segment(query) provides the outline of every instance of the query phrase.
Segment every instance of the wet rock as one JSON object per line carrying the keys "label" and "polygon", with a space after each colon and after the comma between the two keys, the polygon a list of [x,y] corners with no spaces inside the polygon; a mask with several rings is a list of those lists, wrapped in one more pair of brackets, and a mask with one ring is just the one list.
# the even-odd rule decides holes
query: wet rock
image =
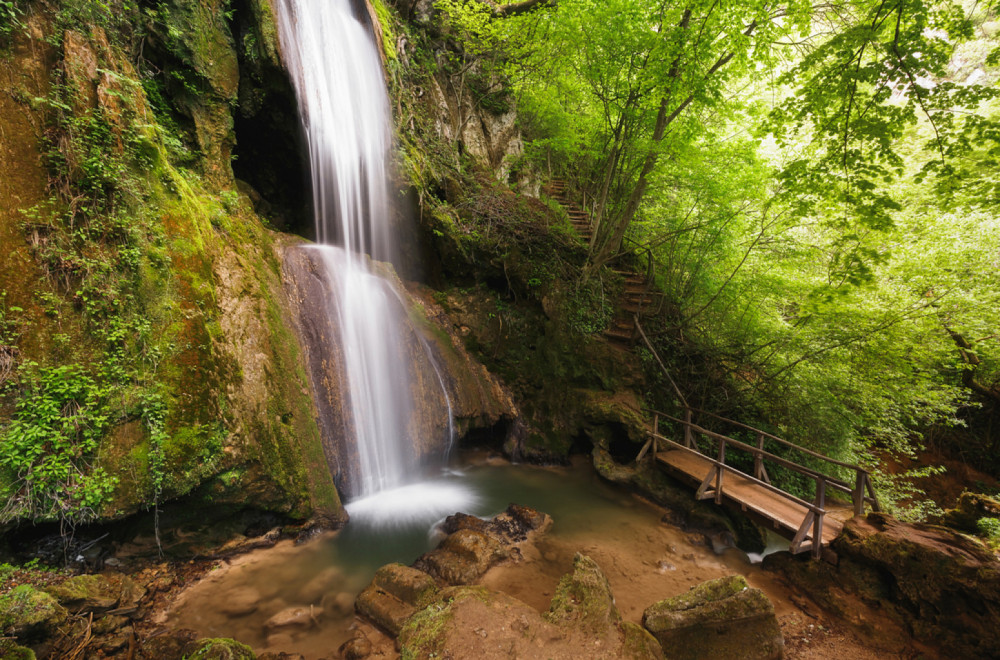
{"label": "wet rock", "polygon": [[324,613],[331,617],[338,618],[346,617],[354,611],[355,596],[349,592],[331,592],[324,596],[321,603]]}
{"label": "wet rock", "polygon": [[310,627],[316,623],[315,613],[315,607],[291,606],[280,611],[268,619],[265,623],[265,628],[270,630],[284,628],[306,628]]}
{"label": "wet rock", "polygon": [[247,615],[257,610],[262,599],[262,595],[256,588],[245,586],[231,590],[224,599],[220,607],[221,611],[228,616],[233,617],[239,617]]}
{"label": "wet rock", "polygon": [[400,564],[390,564],[378,569],[371,584],[358,595],[355,606],[358,613],[368,618],[393,636],[397,635],[407,619],[434,599],[438,590],[433,578],[423,571]]}
{"label": "wet rock", "polygon": [[267,635],[266,642],[268,647],[278,649],[288,646],[293,643],[293,636],[286,632],[278,632]]}
{"label": "wet rock", "polygon": [[494,538],[482,532],[470,529],[461,529],[446,537],[436,549],[423,555],[414,565],[436,578],[450,585],[470,584],[476,582],[489,568],[510,556],[510,550]]}
{"label": "wet rock", "polygon": [[912,633],[913,637],[944,650],[948,657],[1000,657],[1000,638],[996,634],[996,623],[1000,618],[1000,563],[993,553],[975,539],[935,525],[902,523],[881,512],[849,520],[831,546],[839,558],[836,566],[823,562],[811,562],[785,552],[774,553],[763,560],[764,569],[782,573],[785,578],[807,591],[815,601],[864,629],[869,629],[874,616],[890,619]]}
{"label": "wet rock", "polygon": [[312,603],[318,601],[326,594],[331,591],[340,587],[344,581],[344,577],[342,571],[336,567],[329,567],[319,573],[303,586],[299,594],[302,601]]}
{"label": "wet rock", "polygon": [[441,530],[448,535],[437,548],[419,558],[413,565],[447,584],[456,585],[474,583],[494,565],[517,555],[517,544],[525,541],[532,532],[543,531],[551,524],[551,518],[545,514],[530,508],[512,504],[504,512],[487,521],[462,512],[449,516],[441,526]]}
{"label": "wet rock", "polygon": [[0,634],[11,635],[20,639],[30,639],[55,634],[57,627],[67,619],[67,611],[54,597],[29,585],[22,585],[15,588],[10,592],[0,597]]}
{"label": "wet rock", "polygon": [[104,635],[116,632],[129,625],[130,621],[127,617],[110,615],[98,619],[93,622],[92,631],[95,635]]}
{"label": "wet rock", "polygon": [[187,660],[256,660],[256,656],[250,647],[234,640],[227,638],[204,638],[192,643],[186,650],[185,656]]}
{"label": "wet rock", "polygon": [[97,645],[106,657],[115,657],[117,653],[128,647],[133,638],[133,634],[130,627],[128,630],[98,638]]}
{"label": "wet rock", "polygon": [[305,660],[304,656],[296,653],[278,652],[265,652],[257,656],[257,660]]}
{"label": "wet rock", "polygon": [[598,632],[621,623],[621,617],[616,607],[609,583],[598,565],[590,557],[577,553],[574,559],[574,571],[560,580],[546,617],[551,622],[585,629],[594,632]]}
{"label": "wet rock", "polygon": [[737,575],[705,582],[678,596],[661,601],[647,608],[643,614],[642,625],[655,636],[667,657],[693,660],[709,657],[720,657],[744,660],[768,660],[783,657],[784,641],[771,603],[761,590],[750,587],[742,576]]}
{"label": "wet rock", "polygon": [[169,630],[164,634],[144,639],[138,656],[144,660],[185,660],[185,649],[190,648],[197,637],[196,631],[186,629]]}
{"label": "wet rock", "polygon": [[357,635],[338,647],[338,651],[341,657],[345,660],[362,660],[372,654],[373,647],[371,643],[364,635]]}

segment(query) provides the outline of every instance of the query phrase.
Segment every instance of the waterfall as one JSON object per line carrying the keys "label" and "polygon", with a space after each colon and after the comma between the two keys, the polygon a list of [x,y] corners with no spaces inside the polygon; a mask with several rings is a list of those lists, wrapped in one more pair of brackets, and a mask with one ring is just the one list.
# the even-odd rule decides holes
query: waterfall
{"label": "waterfall", "polygon": [[[326,305],[330,323],[335,324],[342,348],[340,374],[347,387],[342,389],[348,435],[354,435],[358,466],[351,466],[348,494],[356,503],[376,495],[395,491],[390,504],[348,505],[348,511],[410,507],[438,510],[468,500],[460,494],[403,486],[415,480],[410,363],[404,351],[404,334],[408,331],[403,300],[390,281],[374,273],[371,260],[392,261],[397,252],[391,229],[388,173],[391,142],[390,108],[380,60],[364,17],[353,12],[351,0],[278,0],[276,7],[283,58],[295,88],[309,156],[317,246],[310,248],[329,288],[328,300],[307,302]],[[438,377],[449,412],[448,429],[451,434],[450,402],[439,372]],[[436,372],[438,368],[425,342],[421,341]]]}

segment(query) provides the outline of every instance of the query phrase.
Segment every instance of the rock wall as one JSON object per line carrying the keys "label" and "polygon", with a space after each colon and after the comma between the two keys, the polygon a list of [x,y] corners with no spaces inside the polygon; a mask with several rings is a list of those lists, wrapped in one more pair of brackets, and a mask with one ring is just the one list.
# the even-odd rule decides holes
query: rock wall
{"label": "rock wall", "polygon": [[[216,503],[252,504],[302,517],[320,509],[336,520],[343,512],[323,455],[305,373],[281,282],[279,257],[273,246],[284,239],[266,228],[247,196],[236,189],[230,165],[233,113],[239,79],[235,44],[220,2],[158,3],[154,11],[136,15],[82,14],[91,5],[67,2],[58,16],[41,3],[31,4],[0,58],[0,75],[8,92],[0,96],[0,289],[0,442],[11,443],[8,433],[22,397],[39,392],[39,379],[65,366],[102,392],[99,422],[105,430],[94,446],[84,449],[81,480],[100,472],[108,478],[98,500],[87,500],[79,511],[43,510],[15,480],[16,465],[0,469],[0,491],[9,501],[3,524],[20,516],[45,520],[57,515],[79,520],[118,518],[166,500],[195,493]],[[140,70],[128,50],[139,36],[144,49]]]}
{"label": "rock wall", "polygon": [[939,649],[944,657],[991,658],[1000,657],[1000,642],[995,631],[1000,615],[1000,560],[979,542],[946,528],[931,525],[902,523],[884,514],[873,513],[864,518],[856,517],[846,523],[843,532],[831,545],[839,560],[837,565],[810,561],[781,552],[765,557],[764,568],[781,574],[799,586],[820,604],[870,633],[882,630],[879,619],[886,618],[904,627],[914,638]]}

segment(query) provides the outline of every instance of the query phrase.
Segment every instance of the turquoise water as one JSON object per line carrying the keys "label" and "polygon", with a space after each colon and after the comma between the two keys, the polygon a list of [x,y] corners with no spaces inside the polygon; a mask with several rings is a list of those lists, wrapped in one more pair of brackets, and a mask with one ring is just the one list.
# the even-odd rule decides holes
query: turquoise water
{"label": "turquoise water", "polygon": [[[269,648],[298,652],[309,658],[327,655],[349,637],[348,627],[353,621],[352,598],[368,584],[377,568],[389,562],[411,563],[441,540],[433,528],[445,517],[435,510],[409,506],[404,515],[394,520],[379,508],[378,515],[355,514],[348,526],[333,535],[299,545],[287,543],[237,559],[231,566],[210,575],[182,595],[168,617],[168,625],[196,629],[201,635],[234,637],[260,651]],[[552,516],[554,523],[547,537],[583,537],[605,533],[627,508],[650,525],[658,523],[655,511],[637,510],[633,497],[601,480],[585,460],[564,468],[485,463],[480,457],[467,458],[463,467],[446,471],[405,495],[417,501],[423,488],[438,493],[430,498],[437,501],[441,492],[455,494],[461,505],[449,509],[486,517],[502,512],[510,503],[531,506]],[[309,608],[315,625],[290,633],[267,626],[269,618],[292,607]],[[248,599],[255,602],[252,611],[233,607],[234,602]]]}

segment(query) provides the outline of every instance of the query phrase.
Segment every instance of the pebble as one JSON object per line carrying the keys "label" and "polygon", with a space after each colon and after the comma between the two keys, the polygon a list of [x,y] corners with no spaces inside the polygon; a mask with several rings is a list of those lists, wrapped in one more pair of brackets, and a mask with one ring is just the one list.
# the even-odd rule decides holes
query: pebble
{"label": "pebble", "polygon": [[303,586],[299,594],[302,601],[312,603],[318,601],[327,593],[342,586],[344,579],[343,574],[339,568],[335,567],[329,567],[319,573]]}
{"label": "pebble", "polygon": [[230,591],[223,597],[220,609],[226,615],[232,617],[239,617],[247,615],[257,610],[261,600],[261,594],[257,589],[247,586],[242,587],[238,587]]}
{"label": "pebble", "polygon": [[301,606],[291,606],[277,613],[267,620],[264,625],[266,629],[295,627],[311,627],[315,622],[314,615],[314,608]]}
{"label": "pebble", "polygon": [[324,612],[329,615],[336,618],[341,618],[346,617],[353,613],[355,598],[350,592],[331,592],[324,596],[321,603]]}
{"label": "pebble", "polygon": [[266,639],[267,646],[270,648],[277,649],[286,648],[290,646],[294,640],[290,634],[282,632],[279,632],[268,635]]}

